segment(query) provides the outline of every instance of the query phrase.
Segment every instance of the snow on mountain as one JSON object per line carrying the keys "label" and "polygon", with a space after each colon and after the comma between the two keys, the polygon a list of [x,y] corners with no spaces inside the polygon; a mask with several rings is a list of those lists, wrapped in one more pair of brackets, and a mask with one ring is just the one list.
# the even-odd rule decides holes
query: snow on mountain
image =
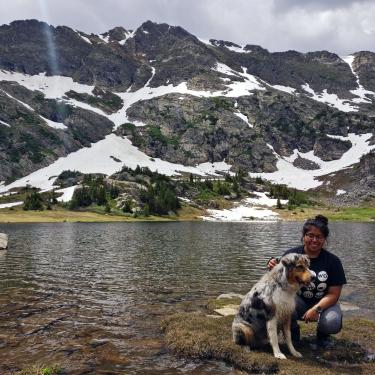
{"label": "snow on mountain", "polygon": [[234,112],[235,115],[247,123],[250,128],[253,128],[253,125],[249,123],[247,116],[243,114],[240,112]]}
{"label": "snow on mountain", "polygon": [[305,85],[302,85],[303,90],[310,94],[312,99],[329,105],[338,109],[341,111],[345,112],[349,112],[358,111],[358,107],[352,105],[350,101],[346,99],[342,99],[338,98],[337,94],[329,94],[325,88],[321,94],[314,93],[316,92],[311,88],[309,84],[306,83]]}
{"label": "snow on mountain", "polygon": [[291,94],[295,94],[296,90],[297,89],[288,86],[278,85],[268,85],[271,87],[280,91],[281,91]]}
{"label": "snow on mountain", "polygon": [[12,127],[10,125],[5,122],[4,122],[0,120],[0,124],[8,127]]}
{"label": "snow on mountain", "polygon": [[[358,162],[362,156],[375,149],[375,145],[369,145],[369,141],[373,133],[361,134],[357,135],[351,132],[347,137],[339,137],[343,140],[348,140],[352,143],[352,147],[346,152],[343,155],[340,159],[331,161],[324,161],[314,155],[312,150],[306,153],[302,153],[297,150],[289,157],[281,157],[275,152],[278,159],[277,165],[278,171],[271,173],[249,173],[254,177],[260,177],[273,182],[283,184],[303,190],[306,190],[320,186],[322,182],[315,179],[315,177],[321,176],[344,169]],[[293,162],[299,155],[304,158],[312,161],[318,164],[321,169],[311,170],[304,170],[293,166]]]}
{"label": "snow on mountain", "polygon": [[136,30],[134,31],[126,31],[124,34],[124,39],[120,40],[119,43],[119,44],[124,45],[127,41],[128,40],[134,37],[134,36],[136,32]]}
{"label": "snow on mountain", "polygon": [[45,72],[37,75],[30,75],[2,70],[0,70],[0,81],[14,81],[32,91],[37,90],[45,94],[46,99],[61,99],[69,90],[73,90],[79,93],[83,93],[92,94],[93,86],[77,83],[71,77],[57,76],[46,76]]}
{"label": "snow on mountain", "polygon": [[152,159],[132,145],[130,141],[126,138],[119,137],[114,134],[110,134],[103,140],[91,145],[89,148],[83,148],[66,156],[60,158],[53,163],[46,167],[38,170],[6,186],[0,185],[0,192],[8,191],[13,188],[29,185],[39,188],[44,191],[53,189],[53,183],[61,172],[65,170],[73,170],[85,173],[101,173],[109,175],[119,171],[125,166],[135,169],[138,165],[142,167],[147,167],[154,171],[170,176],[180,174],[180,172],[191,173],[203,176],[209,174],[214,175],[216,171],[228,172],[232,166],[224,162],[214,163],[205,163],[192,167],[187,167],[179,164],[175,164],[158,159]]}
{"label": "snow on mountain", "polygon": [[371,103],[371,100],[366,96],[369,95],[375,96],[375,92],[367,90],[360,84],[359,77],[355,72],[353,68],[353,62],[355,57],[352,55],[348,55],[350,56],[343,57],[342,60],[344,61],[349,65],[352,72],[355,77],[356,77],[357,81],[358,88],[354,90],[350,90],[350,92],[359,97],[352,100],[353,102],[358,103]]}

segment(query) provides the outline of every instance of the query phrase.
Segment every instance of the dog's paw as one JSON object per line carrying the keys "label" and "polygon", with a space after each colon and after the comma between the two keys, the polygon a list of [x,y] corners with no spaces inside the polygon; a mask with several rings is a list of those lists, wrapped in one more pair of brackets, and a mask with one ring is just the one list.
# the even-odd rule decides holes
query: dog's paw
{"label": "dog's paw", "polygon": [[300,352],[296,351],[291,352],[292,355],[297,358],[302,358],[303,356]]}
{"label": "dog's paw", "polygon": [[275,358],[282,359],[286,359],[286,357],[283,353],[279,352],[280,353],[275,353],[274,356]]}

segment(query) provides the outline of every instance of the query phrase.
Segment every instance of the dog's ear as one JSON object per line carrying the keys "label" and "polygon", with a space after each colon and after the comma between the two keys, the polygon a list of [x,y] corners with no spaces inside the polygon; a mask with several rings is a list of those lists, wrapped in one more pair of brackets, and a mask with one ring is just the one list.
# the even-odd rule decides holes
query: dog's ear
{"label": "dog's ear", "polygon": [[281,258],[281,263],[286,267],[291,267],[295,264],[298,259],[299,255],[295,253],[291,253],[286,255]]}
{"label": "dog's ear", "polygon": [[306,266],[309,267],[310,265],[310,260],[308,256],[306,255],[301,255],[301,257]]}
{"label": "dog's ear", "polygon": [[291,256],[286,255],[288,256],[285,256],[281,258],[281,262],[284,267],[289,267],[291,265],[292,261],[290,257]]}

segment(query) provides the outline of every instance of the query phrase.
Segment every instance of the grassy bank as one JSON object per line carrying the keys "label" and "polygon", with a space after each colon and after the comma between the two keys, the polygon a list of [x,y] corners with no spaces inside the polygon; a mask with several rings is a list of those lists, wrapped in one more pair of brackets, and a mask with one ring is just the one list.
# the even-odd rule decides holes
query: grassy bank
{"label": "grassy bank", "polygon": [[[184,206],[178,210],[178,215],[160,216],[150,216],[146,217],[142,216],[136,217],[121,214],[120,210],[110,213],[104,213],[104,209],[94,209],[90,211],[71,211],[58,206],[52,210],[34,211],[24,211],[19,207],[0,209],[0,223],[62,222],[113,222],[156,221],[196,221],[201,220],[201,216],[205,215],[206,211],[188,206]],[[287,221],[303,221],[309,218],[314,217],[318,214],[322,214],[328,217],[330,221],[347,221],[370,222],[375,222],[375,208],[367,207],[332,209],[317,207],[307,207],[305,208],[297,208],[293,210],[283,209],[275,209],[274,211],[279,214],[281,219]]]}
{"label": "grassy bank", "polygon": [[52,210],[34,211],[25,211],[20,208],[15,208],[11,209],[7,208],[0,210],[0,223],[38,223],[61,222],[125,222],[148,221],[187,221],[200,220],[199,216],[203,215],[203,211],[189,207],[183,207],[176,216],[162,216],[134,217],[123,215],[99,213],[88,211],[71,211],[66,209],[60,208]]}
{"label": "grassy bank", "polygon": [[275,210],[280,216],[282,220],[291,221],[303,221],[309,218],[315,217],[316,215],[321,214],[327,217],[331,221],[348,221],[371,222],[375,222],[375,207],[360,207],[338,208],[334,208],[330,209],[322,207],[308,207],[306,208],[297,208],[293,210],[283,209],[279,209]]}

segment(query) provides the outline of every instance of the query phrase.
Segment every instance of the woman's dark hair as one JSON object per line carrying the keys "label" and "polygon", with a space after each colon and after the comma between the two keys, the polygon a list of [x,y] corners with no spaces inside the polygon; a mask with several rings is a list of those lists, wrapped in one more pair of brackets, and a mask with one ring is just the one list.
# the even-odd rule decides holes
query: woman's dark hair
{"label": "woman's dark hair", "polygon": [[304,223],[302,231],[303,232],[303,236],[309,231],[311,226],[314,226],[319,229],[325,238],[328,238],[329,234],[328,222],[328,218],[322,215],[318,215],[313,219],[309,219]]}

